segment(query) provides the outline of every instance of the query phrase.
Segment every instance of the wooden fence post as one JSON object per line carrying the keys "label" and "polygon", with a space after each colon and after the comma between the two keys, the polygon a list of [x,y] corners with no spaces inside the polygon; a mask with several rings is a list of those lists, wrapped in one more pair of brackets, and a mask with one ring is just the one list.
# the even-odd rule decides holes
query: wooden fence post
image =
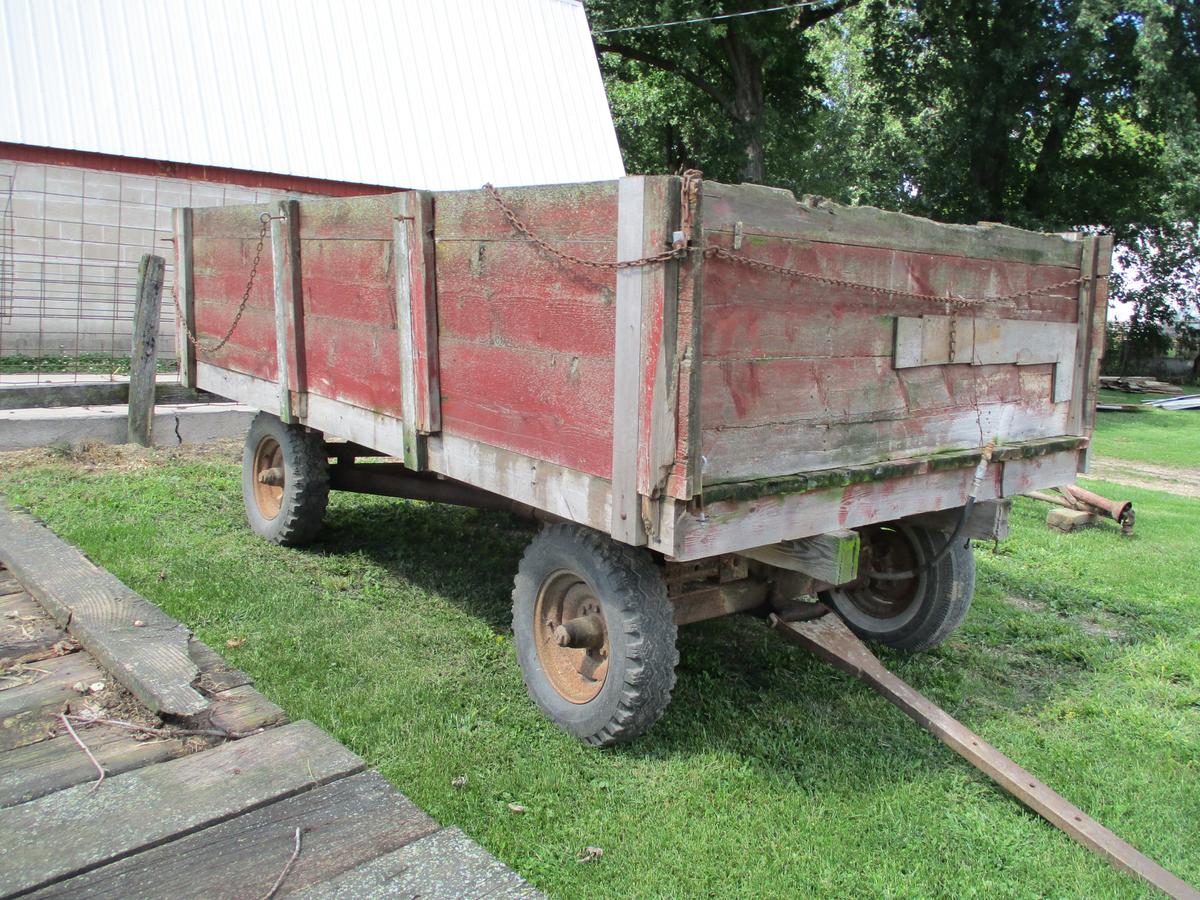
{"label": "wooden fence post", "polygon": [[142,257],[139,268],[131,358],[128,409],[128,424],[127,441],[149,447],[151,443],[155,395],[155,378],[156,342],[165,269],[163,257],[147,254]]}

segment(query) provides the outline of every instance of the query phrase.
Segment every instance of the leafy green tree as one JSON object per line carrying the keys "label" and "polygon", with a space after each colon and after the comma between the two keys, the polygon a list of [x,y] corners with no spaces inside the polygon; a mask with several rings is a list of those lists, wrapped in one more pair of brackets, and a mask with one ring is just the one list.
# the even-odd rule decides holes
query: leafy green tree
{"label": "leafy green tree", "polygon": [[613,28],[762,8],[778,2],[592,0],[588,5],[628,166],[634,171],[672,171],[684,166],[702,168],[711,178],[763,181],[844,201],[874,204],[954,222],[997,221],[1043,230],[1110,229],[1119,243],[1118,259],[1133,275],[1114,279],[1113,296],[1134,305],[1134,329],[1163,329],[1183,315],[1200,313],[1195,265],[1200,248],[1200,14],[1195,3],[1181,0],[849,0],[671,28],[611,32]]}
{"label": "leafy green tree", "polygon": [[835,0],[796,5],[791,9],[668,27],[642,27],[659,23],[749,12],[780,6],[779,0],[653,0],[591,0],[587,7],[595,35],[596,48],[604,62],[611,99],[630,168],[641,170],[673,170],[700,162],[712,177],[763,183],[775,174],[773,159],[787,160],[773,145],[786,142],[787,129],[808,120],[820,100],[813,90],[820,77],[810,58],[813,47],[810,30],[861,0]]}

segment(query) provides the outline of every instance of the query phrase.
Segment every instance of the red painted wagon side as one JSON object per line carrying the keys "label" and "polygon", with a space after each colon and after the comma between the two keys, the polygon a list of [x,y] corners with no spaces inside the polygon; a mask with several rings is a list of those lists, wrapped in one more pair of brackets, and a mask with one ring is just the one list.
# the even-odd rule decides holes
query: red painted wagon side
{"label": "red painted wagon side", "polygon": [[[327,487],[513,508],[561,523],[535,540],[516,580],[514,625],[531,694],[561,724],[596,744],[628,739],[658,717],[673,682],[674,625],[818,592],[861,633],[913,650],[941,640],[966,611],[974,570],[965,538],[1003,532],[1006,496],[1070,482],[1085,464],[1095,405],[1111,242],[1104,236],[1036,234],[998,225],[956,226],[749,185],[732,186],[675,177],[631,177],[612,182],[490,191],[416,193],[177,212],[181,323],[195,334],[180,361],[186,382],[270,412],[251,434],[244,481],[251,524],[273,540],[296,541],[316,530]],[[628,634],[658,634],[655,658]],[[374,452],[403,462],[357,465],[356,458]]]}

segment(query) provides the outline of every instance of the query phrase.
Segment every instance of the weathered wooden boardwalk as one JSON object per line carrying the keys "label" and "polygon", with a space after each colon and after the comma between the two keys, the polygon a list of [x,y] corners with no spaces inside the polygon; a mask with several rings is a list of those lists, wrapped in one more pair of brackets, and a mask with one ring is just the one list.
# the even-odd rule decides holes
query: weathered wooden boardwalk
{"label": "weathered wooden boardwalk", "polygon": [[158,898],[379,897],[535,897],[536,891],[457,829],[441,827],[339,743],[308,721],[288,722],[284,711],[257,692],[246,675],[232,668],[179,624],[33,520],[0,505],[0,896]]}

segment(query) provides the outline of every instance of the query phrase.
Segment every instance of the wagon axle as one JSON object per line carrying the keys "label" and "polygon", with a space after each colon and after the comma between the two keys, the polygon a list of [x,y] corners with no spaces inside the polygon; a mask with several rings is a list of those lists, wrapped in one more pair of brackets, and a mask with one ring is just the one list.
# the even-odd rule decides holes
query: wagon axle
{"label": "wagon axle", "polygon": [[556,626],[553,632],[553,638],[557,646],[574,649],[600,649],[603,645],[605,637],[604,621],[599,614],[589,614],[572,619]]}

